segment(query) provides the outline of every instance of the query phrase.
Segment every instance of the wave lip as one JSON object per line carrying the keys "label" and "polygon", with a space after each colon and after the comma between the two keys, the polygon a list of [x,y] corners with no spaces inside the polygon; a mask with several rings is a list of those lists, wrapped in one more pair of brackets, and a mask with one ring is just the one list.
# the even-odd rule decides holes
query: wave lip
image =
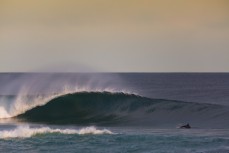
{"label": "wave lip", "polygon": [[0,137],[1,139],[14,138],[27,138],[40,134],[54,133],[65,134],[76,134],[81,135],[92,134],[96,135],[105,134],[115,134],[110,131],[106,129],[100,130],[93,126],[82,128],[78,130],[74,129],[53,129],[48,127],[32,128],[31,128],[27,125],[22,125],[24,126],[19,126],[16,128],[12,130],[10,130],[0,131]]}

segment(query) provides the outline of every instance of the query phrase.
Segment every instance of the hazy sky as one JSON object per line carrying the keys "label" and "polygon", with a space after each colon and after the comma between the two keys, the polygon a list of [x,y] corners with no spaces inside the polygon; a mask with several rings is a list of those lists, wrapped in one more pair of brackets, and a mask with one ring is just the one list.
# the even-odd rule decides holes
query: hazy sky
{"label": "hazy sky", "polygon": [[229,72],[229,0],[0,0],[0,72],[7,72],[53,71],[75,71],[130,72],[189,72],[224,71]]}

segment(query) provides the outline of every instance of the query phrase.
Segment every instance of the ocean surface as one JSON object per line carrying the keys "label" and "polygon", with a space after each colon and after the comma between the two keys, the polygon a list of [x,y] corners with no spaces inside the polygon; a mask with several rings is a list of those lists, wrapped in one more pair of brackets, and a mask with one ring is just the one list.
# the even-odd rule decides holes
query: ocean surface
{"label": "ocean surface", "polygon": [[[34,152],[85,152],[112,153],[127,152],[178,153],[229,153],[229,73],[0,73],[0,152],[6,153],[17,152],[29,153]],[[179,127],[188,123],[191,125],[191,129],[181,129]]]}

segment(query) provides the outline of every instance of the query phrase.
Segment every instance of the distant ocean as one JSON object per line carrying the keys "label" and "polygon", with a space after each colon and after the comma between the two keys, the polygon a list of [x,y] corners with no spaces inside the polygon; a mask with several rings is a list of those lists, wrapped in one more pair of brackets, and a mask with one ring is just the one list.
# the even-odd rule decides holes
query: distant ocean
{"label": "distant ocean", "polygon": [[[85,152],[112,153],[127,152],[178,153],[229,153],[229,73],[0,73],[0,152],[6,153],[17,152],[29,153],[34,152]],[[189,129],[180,129],[179,127],[188,123],[192,127]]]}

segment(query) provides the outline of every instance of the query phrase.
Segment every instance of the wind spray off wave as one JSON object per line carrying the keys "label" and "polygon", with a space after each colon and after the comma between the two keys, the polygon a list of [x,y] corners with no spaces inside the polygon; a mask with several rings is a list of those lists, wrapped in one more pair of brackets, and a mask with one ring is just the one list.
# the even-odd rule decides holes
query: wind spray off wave
{"label": "wind spray off wave", "polygon": [[[53,99],[64,95],[69,94],[84,92],[107,92],[114,93],[116,92],[115,89],[98,89],[80,88],[74,88],[76,89],[70,88],[64,88],[62,92],[45,95],[26,95],[26,92],[23,92],[23,94],[18,95],[14,100],[8,107],[0,106],[0,119],[3,118],[9,118],[14,117],[27,111],[37,106],[41,106],[44,105]],[[130,94],[130,92],[126,91],[120,91],[124,93]]]}
{"label": "wind spray off wave", "polygon": [[24,75],[26,74],[21,74],[14,79],[10,78],[4,82],[6,82],[5,87],[6,95],[10,95],[14,94],[13,98],[0,97],[0,118],[10,118],[18,115],[37,106],[40,106],[45,104],[51,100],[57,97],[68,94],[86,91],[89,92],[93,91],[96,92],[101,92],[105,91],[110,92],[119,92],[130,93],[122,87],[119,87],[112,83],[110,83],[111,77],[109,76],[104,76],[100,74],[93,74],[95,75],[87,74],[30,74]]}

